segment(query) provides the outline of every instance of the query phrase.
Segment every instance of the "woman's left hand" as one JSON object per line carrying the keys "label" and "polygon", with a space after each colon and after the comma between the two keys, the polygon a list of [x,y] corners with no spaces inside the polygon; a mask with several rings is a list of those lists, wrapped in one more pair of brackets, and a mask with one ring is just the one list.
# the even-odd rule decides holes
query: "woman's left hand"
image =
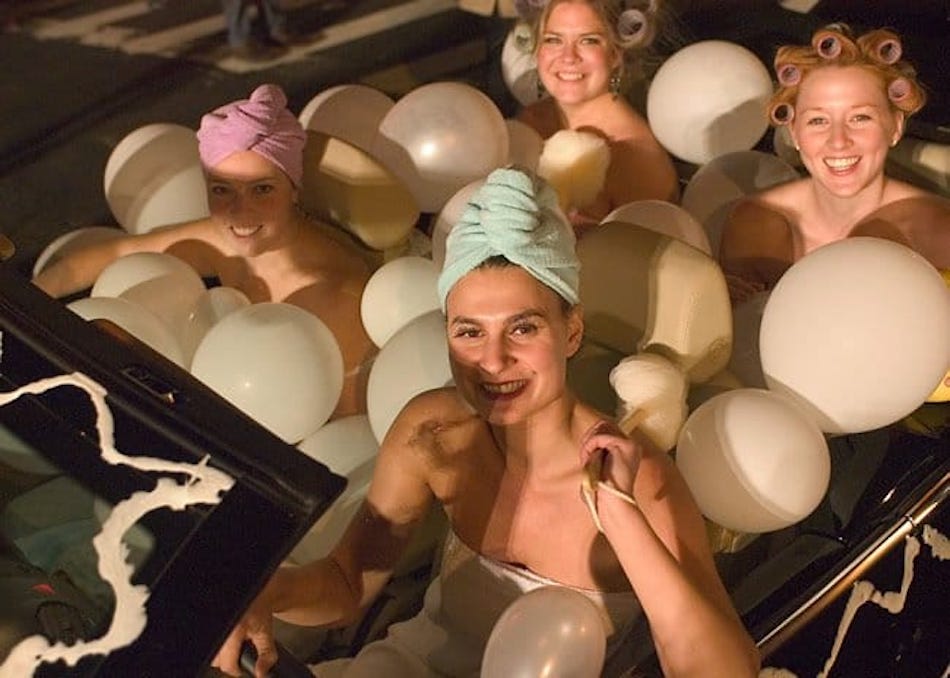
{"label": "woman's left hand", "polygon": [[598,463],[598,455],[601,468],[599,477],[591,480],[604,482],[621,492],[632,497],[636,477],[642,451],[640,445],[625,435],[615,423],[603,419],[595,425],[585,437],[581,445],[581,462],[585,467],[590,463]]}

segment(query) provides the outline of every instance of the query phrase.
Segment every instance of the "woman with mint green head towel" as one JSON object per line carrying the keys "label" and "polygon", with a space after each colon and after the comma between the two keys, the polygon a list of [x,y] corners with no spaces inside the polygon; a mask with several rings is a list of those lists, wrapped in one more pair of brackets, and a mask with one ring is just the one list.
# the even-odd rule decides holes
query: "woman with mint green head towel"
{"label": "woman with mint green head towel", "polygon": [[556,585],[579,591],[597,606],[608,641],[605,667],[616,666],[628,630],[646,618],[666,676],[755,676],[759,658],[715,570],[702,519],[672,461],[635,431],[629,438],[607,416],[577,400],[566,384],[566,362],[580,347],[584,324],[578,301],[579,271],[574,236],[550,187],[518,169],[494,171],[472,199],[448,237],[445,264],[438,282],[455,385],[422,393],[404,407],[384,439],[367,499],[336,548],[325,560],[279,569],[220,651],[214,665],[236,676],[240,643],[249,639],[257,648],[259,677],[274,659],[271,625],[273,615],[297,624],[320,625],[351,619],[382,589],[413,532],[436,501],[444,508],[449,526],[439,574],[429,586],[421,612],[410,621],[391,625],[387,638],[368,645],[353,659],[336,660],[311,667],[315,675],[477,676],[492,627],[506,607],[520,595],[538,587]]}

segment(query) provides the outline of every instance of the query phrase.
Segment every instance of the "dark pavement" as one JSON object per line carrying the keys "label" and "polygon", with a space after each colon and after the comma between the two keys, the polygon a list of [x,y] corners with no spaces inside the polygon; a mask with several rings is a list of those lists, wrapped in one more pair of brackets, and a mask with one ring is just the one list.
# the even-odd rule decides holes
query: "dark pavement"
{"label": "dark pavement", "polygon": [[[126,134],[143,125],[162,121],[196,127],[203,112],[228,101],[244,97],[261,82],[276,82],[286,89],[292,110],[299,112],[313,96],[330,86],[346,83],[369,84],[396,98],[417,85],[436,80],[462,80],[479,87],[500,103],[497,57],[489,55],[489,38],[498,36],[497,23],[459,11],[447,0],[287,0],[293,25],[308,41],[279,63],[245,65],[227,56],[219,0],[81,0],[49,0],[39,2],[0,0],[0,15],[6,22],[0,37],[0,113],[0,230],[18,245],[13,264],[27,276],[38,253],[58,235],[83,226],[114,223],[103,194],[102,175],[111,150]],[[950,126],[950,0],[885,1],[824,0],[807,12],[790,10],[770,0],[670,0],[677,11],[670,37],[661,48],[669,52],[698,39],[726,38],[747,46],[768,64],[778,43],[808,40],[812,30],[834,18],[871,26],[892,25],[905,35],[905,49],[931,91],[931,101],[910,133],[948,143]],[[816,4],[786,0],[785,5]]]}

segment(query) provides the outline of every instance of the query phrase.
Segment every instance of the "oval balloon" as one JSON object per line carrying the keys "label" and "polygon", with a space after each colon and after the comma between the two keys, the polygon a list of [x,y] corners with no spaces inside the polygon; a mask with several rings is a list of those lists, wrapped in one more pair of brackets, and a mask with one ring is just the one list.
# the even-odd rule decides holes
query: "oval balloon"
{"label": "oval balloon", "polygon": [[721,40],[707,40],[694,43],[681,49],[668,58],[655,73],[647,93],[647,117],[651,128],[658,140],[670,153],[687,162],[703,164],[725,153],[751,149],[763,136],[768,126],[765,106],[773,91],[771,76],[766,67],[753,52],[737,44]]}
{"label": "oval balloon", "polygon": [[472,196],[484,183],[484,179],[479,179],[466,185],[457,191],[446,203],[439,212],[434,223],[431,236],[432,259],[440,271],[444,263],[446,241],[449,233],[458,221]]}
{"label": "oval balloon", "polygon": [[182,260],[172,255],[159,252],[138,252],[121,256],[110,263],[101,271],[93,285],[90,296],[99,296],[116,297],[138,284],[167,275],[175,275],[198,281],[203,286],[200,278],[194,269]]}
{"label": "oval balloon", "polygon": [[667,201],[659,200],[640,200],[623,205],[615,209],[603,219],[601,223],[620,222],[641,226],[684,242],[711,256],[711,249],[706,233],[701,225],[691,214],[681,207]]}
{"label": "oval balloon", "polygon": [[209,216],[206,181],[198,153],[198,143],[194,130],[181,125],[166,123],[157,123],[141,127],[126,135],[115,147],[108,158],[104,174],[104,189],[107,202],[118,223],[130,233],[145,233],[159,226],[195,220]]}
{"label": "oval balloon", "polygon": [[192,360],[191,371],[193,375],[286,442],[297,443],[325,424],[337,405],[343,386],[343,358],[335,337],[323,321],[303,309],[286,303],[266,302],[251,305],[232,312],[211,328],[199,345]]}
{"label": "oval balloon", "polygon": [[543,586],[520,596],[506,608],[493,627],[485,649],[480,674],[481,678],[596,678],[601,675],[606,651],[606,632],[601,615],[594,603],[578,591],[559,586]]}
{"label": "oval balloon", "polygon": [[440,305],[437,291],[438,267],[431,259],[417,256],[404,256],[389,261],[375,271],[365,286],[361,300],[361,318],[366,332],[377,347],[381,347],[400,329],[416,318],[429,312],[440,310]]}
{"label": "oval balloon", "polygon": [[544,142],[540,135],[530,126],[516,119],[506,119],[505,123],[508,130],[509,144],[508,164],[524,168],[537,173],[540,157],[544,147]]}
{"label": "oval balloon", "polygon": [[248,298],[242,291],[226,286],[217,286],[203,291],[197,298],[189,310],[184,326],[178,335],[189,366],[195,351],[209,330],[218,322],[232,312],[251,305]]}
{"label": "oval balloon", "polygon": [[946,373],[950,360],[950,296],[939,272],[918,253],[892,241],[870,237],[853,237],[823,246],[797,261],[779,280],[765,305],[760,330],[760,355],[765,380],[771,390],[789,395],[813,416],[823,431],[830,433],[854,433],[878,428],[899,420],[923,404]]}
{"label": "oval balloon", "polygon": [[800,178],[798,171],[784,160],[774,155],[754,150],[724,154],[706,163],[698,169],[690,179],[683,193],[682,206],[702,225],[714,256],[718,256],[722,230],[735,203],[743,197]]}
{"label": "oval balloon", "polygon": [[184,367],[186,363],[181,345],[168,325],[148,310],[126,299],[114,297],[87,297],[70,302],[67,307],[78,315],[87,320],[103,319],[111,321],[171,361]]}
{"label": "oval balloon", "polygon": [[66,255],[80,248],[116,239],[127,235],[127,232],[119,228],[102,226],[91,226],[77,229],[62,234],[45,247],[35,261],[32,271],[34,277]]}
{"label": "oval balloon", "polygon": [[415,396],[427,390],[452,384],[452,376],[449,361],[444,317],[440,311],[433,311],[417,318],[397,331],[381,349],[371,368],[367,389],[367,408],[370,424],[377,441],[381,443],[400,410]]}
{"label": "oval balloon", "polygon": [[769,532],[791,525],[807,517],[818,505],[826,493],[830,477],[830,458],[826,441],[814,420],[785,397],[767,390],[742,388],[718,393],[697,407],[683,425],[678,438],[675,461],[701,511],[707,518],[728,529],[751,533]]}
{"label": "oval balloon", "polygon": [[321,133],[344,141],[366,152],[370,152],[381,121],[395,103],[388,95],[374,88],[359,84],[344,84],[331,87],[320,92],[307,103],[298,117],[301,124],[306,130]]}
{"label": "oval balloon", "polygon": [[437,213],[455,192],[471,181],[486,176],[494,169],[505,165],[509,153],[507,128],[501,112],[489,97],[472,86],[457,82],[437,82],[420,86],[404,95],[389,111],[381,122],[373,154],[409,186],[421,211]]}

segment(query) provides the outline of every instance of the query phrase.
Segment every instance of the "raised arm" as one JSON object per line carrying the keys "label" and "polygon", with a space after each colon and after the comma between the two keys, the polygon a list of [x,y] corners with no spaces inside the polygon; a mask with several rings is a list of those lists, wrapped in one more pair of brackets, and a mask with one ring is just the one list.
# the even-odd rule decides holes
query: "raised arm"
{"label": "raised arm", "polygon": [[[620,493],[601,490],[597,493],[597,509],[604,532],[616,554],[646,614],[664,675],[669,677],[690,676],[740,678],[757,675],[759,663],[758,653],[733,606],[719,577],[709,547],[704,523],[685,483],[667,454],[658,450],[635,431],[631,440],[614,429],[608,428],[588,439],[582,452],[585,458],[605,449],[601,479]],[[625,500],[623,494],[634,497],[635,503]]]}
{"label": "raised arm", "polygon": [[210,227],[207,221],[198,221],[156,229],[141,235],[123,235],[113,239],[78,248],[52,263],[33,278],[33,283],[53,297],[64,297],[90,288],[105,268],[119,257],[138,252],[163,252],[175,247],[175,255],[186,260],[202,275],[214,274],[201,251],[207,247],[185,246],[186,242],[207,244]]}
{"label": "raised arm", "polygon": [[784,216],[762,204],[754,198],[740,200],[733,209],[723,229],[719,251],[719,260],[724,272],[733,304],[741,303],[759,291],[771,289],[795,260],[794,240],[791,224]]}
{"label": "raised arm", "polygon": [[284,566],[277,571],[221,648],[212,665],[231,675],[239,675],[238,661],[243,641],[248,640],[254,644],[258,657],[255,676],[264,677],[277,658],[271,629],[273,615],[299,625],[330,625],[350,622],[376,597],[389,579],[416,527],[427,515],[433,499],[427,478],[426,455],[420,453],[415,440],[420,419],[430,410],[431,394],[423,394],[405,407],[391,427],[381,447],[367,497],[338,544],[328,557],[300,566]]}

